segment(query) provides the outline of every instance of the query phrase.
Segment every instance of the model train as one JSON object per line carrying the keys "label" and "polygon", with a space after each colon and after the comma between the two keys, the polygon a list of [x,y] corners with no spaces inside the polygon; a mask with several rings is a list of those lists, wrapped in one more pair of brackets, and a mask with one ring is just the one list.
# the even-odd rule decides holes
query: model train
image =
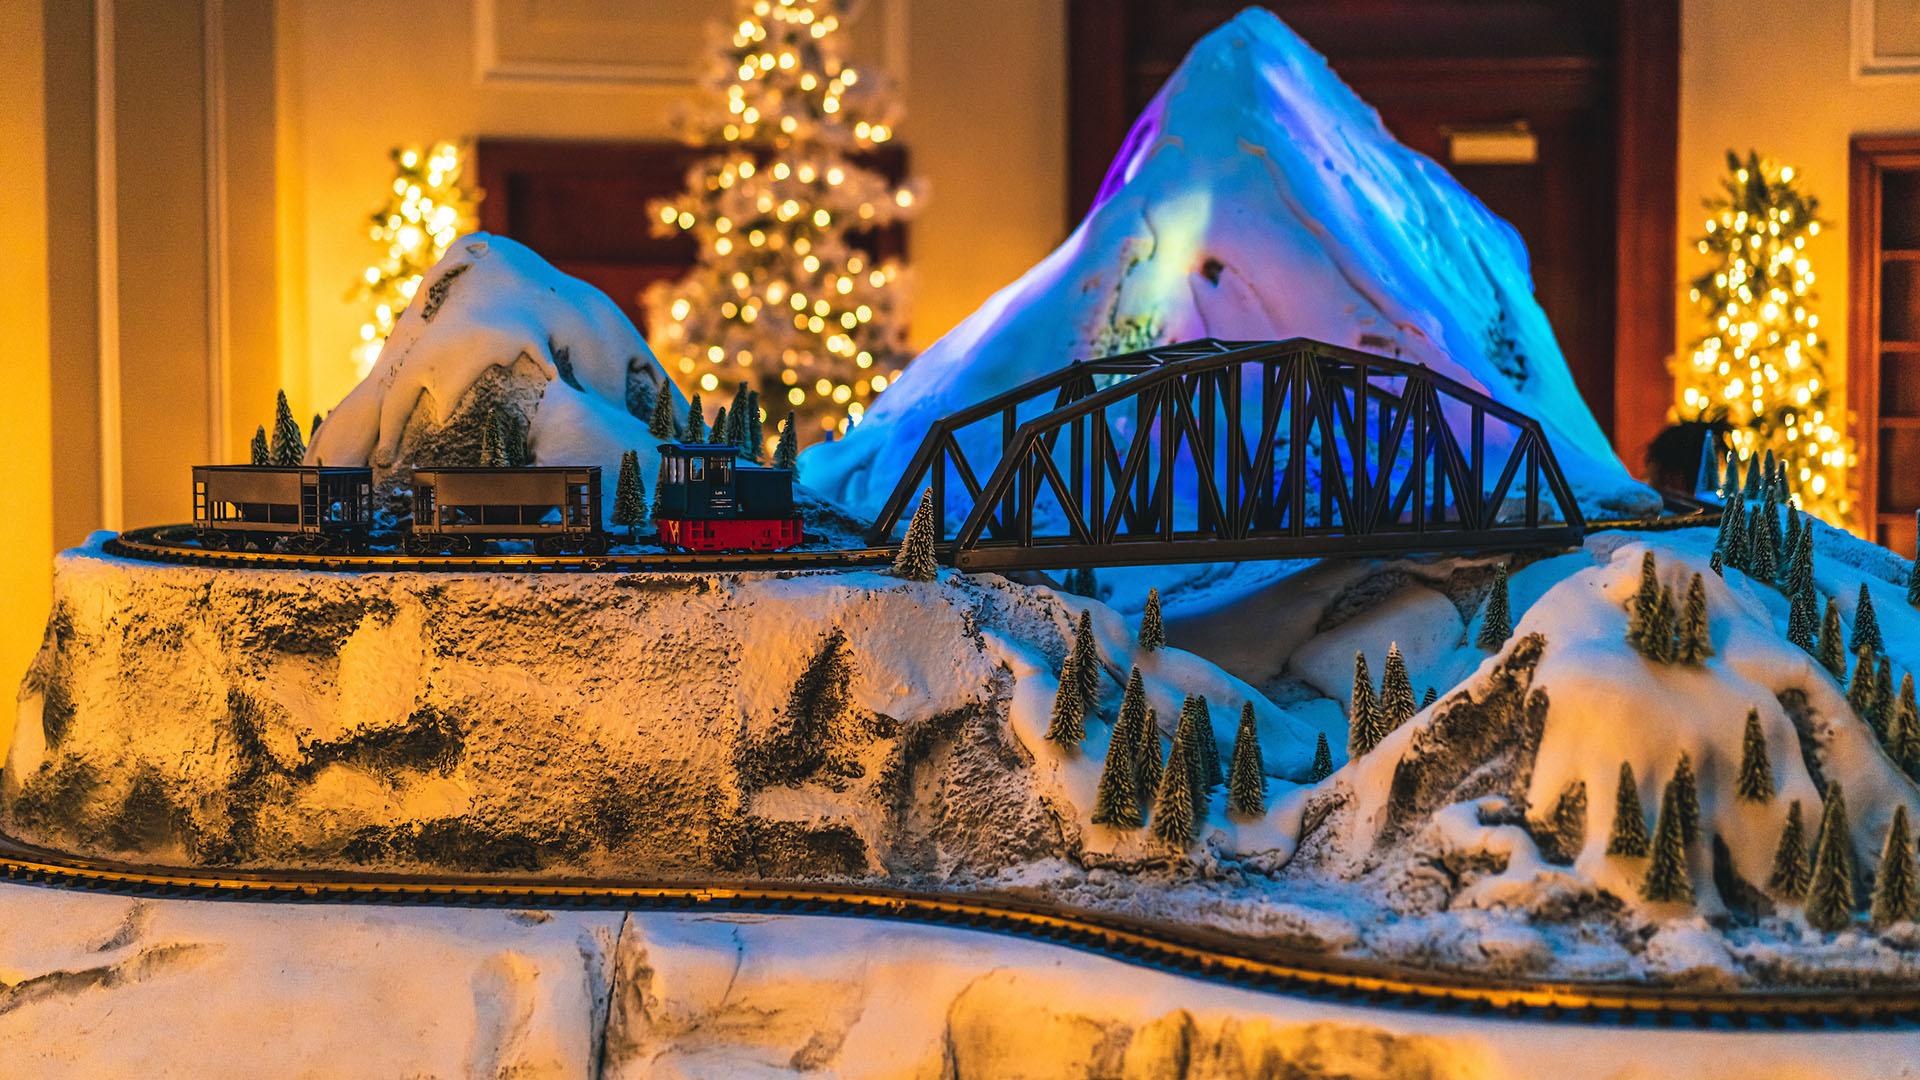
{"label": "model train", "polygon": [[[478,554],[497,541],[530,542],[537,554],[606,554],[613,540],[602,527],[602,490],[600,466],[470,467],[419,466],[412,470],[410,517],[400,522],[398,546],[413,554]],[[193,468],[194,523],[203,546],[216,550],[269,550],[322,553],[365,552],[371,545],[376,521],[372,472],[367,467],[224,465]],[[704,552],[785,550],[803,543],[805,529],[792,501],[793,470],[741,463],[733,446],[668,442],[658,447],[662,465],[654,506],[659,542],[664,546]]]}

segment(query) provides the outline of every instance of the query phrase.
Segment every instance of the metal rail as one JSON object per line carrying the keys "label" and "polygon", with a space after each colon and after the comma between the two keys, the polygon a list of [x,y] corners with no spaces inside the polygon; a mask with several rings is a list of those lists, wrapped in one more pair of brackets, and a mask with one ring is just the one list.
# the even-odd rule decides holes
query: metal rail
{"label": "metal rail", "polygon": [[871,918],[1004,934],[1073,948],[1126,962],[1231,985],[1334,1002],[1516,1019],[1602,1025],[1781,1030],[1920,1026],[1920,989],[1880,988],[1702,993],[1644,985],[1582,981],[1537,981],[1512,983],[1317,953],[1195,926],[1157,923],[990,893],[935,893],[848,884],[723,881],[703,883],[166,868],[137,866],[83,858],[0,840],[0,879],[29,884],[145,897],[231,901],[494,907],[545,907],[676,912],[734,912]]}
{"label": "metal rail", "polygon": [[707,572],[733,570],[839,569],[883,565],[893,559],[896,546],[771,552],[693,553],[670,552],[594,555],[569,554],[552,556],[525,554],[465,555],[338,554],[213,550],[182,543],[194,534],[191,525],[166,525],[129,530],[108,540],[103,547],[108,554],[148,561],[217,568],[301,570],[327,572],[619,572]]}

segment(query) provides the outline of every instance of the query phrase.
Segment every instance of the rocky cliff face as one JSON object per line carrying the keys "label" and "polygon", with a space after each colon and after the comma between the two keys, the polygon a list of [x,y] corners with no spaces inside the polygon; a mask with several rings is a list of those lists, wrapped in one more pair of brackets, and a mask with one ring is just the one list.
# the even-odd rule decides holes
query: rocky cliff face
{"label": "rocky cliff face", "polygon": [[[809,876],[969,877],[1078,854],[1082,809],[1033,768],[1037,746],[1011,723],[1015,696],[1051,701],[1053,683],[1019,692],[1022,678],[1049,679],[1066,652],[1077,611],[1050,590],[963,576],[916,584],[877,574],[747,575],[350,575],[213,571],[134,564],[85,550],[64,555],[46,642],[24,686],[0,796],[0,821],[12,836],[64,849],[171,863]],[[1235,681],[1195,657],[1175,666],[1165,652],[1149,694],[1168,718],[1186,691],[1220,691]],[[1135,658],[1125,625],[1099,608],[1109,697]],[[1288,763],[1310,749],[1274,747],[1272,761]]]}

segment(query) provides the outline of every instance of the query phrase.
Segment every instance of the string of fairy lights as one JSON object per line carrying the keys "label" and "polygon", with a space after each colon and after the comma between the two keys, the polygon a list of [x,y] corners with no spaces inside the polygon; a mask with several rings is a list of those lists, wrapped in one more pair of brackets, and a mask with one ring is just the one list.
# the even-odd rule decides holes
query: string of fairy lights
{"label": "string of fairy lights", "polygon": [[368,314],[360,326],[354,354],[358,376],[367,375],[397,320],[418,290],[426,274],[459,235],[472,229],[479,194],[466,180],[465,148],[459,143],[444,140],[426,148],[414,146],[397,147],[389,152],[396,171],[384,203],[370,214],[368,234],[380,255],[363,270],[352,297],[368,304]]}
{"label": "string of fairy lights", "polygon": [[1802,508],[1833,523],[1845,525],[1854,510],[1847,477],[1856,459],[1844,431],[1844,418],[1831,403],[1819,314],[1812,310],[1816,275],[1806,252],[1807,242],[1821,232],[1817,200],[1801,190],[1795,169],[1750,154],[1744,159],[1730,152],[1722,195],[1707,201],[1708,216],[1696,250],[1713,258],[1713,265],[1692,282],[1688,295],[1705,316],[1709,328],[1674,365],[1678,418],[1726,421],[1733,449],[1747,456],[1771,451],[1788,465],[1796,499]]}
{"label": "string of fairy lights", "polygon": [[652,287],[646,297],[651,345],[686,390],[715,398],[744,384],[758,392],[775,422],[789,409],[798,414],[801,437],[839,434],[858,421],[875,395],[885,390],[905,362],[904,271],[896,261],[877,258],[863,246],[873,231],[911,216],[919,198],[913,184],[894,184],[862,158],[893,139],[894,99],[878,78],[865,77],[841,56],[846,19],[846,0],[740,0],[735,20],[716,55],[703,100],[681,122],[688,141],[717,149],[690,168],[683,193],[654,204],[657,232],[692,237],[698,248],[698,264],[681,279]]}

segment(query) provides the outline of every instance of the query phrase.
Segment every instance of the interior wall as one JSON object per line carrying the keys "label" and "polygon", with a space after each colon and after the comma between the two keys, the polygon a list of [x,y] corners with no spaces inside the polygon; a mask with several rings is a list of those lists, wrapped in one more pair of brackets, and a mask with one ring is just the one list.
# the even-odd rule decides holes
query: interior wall
{"label": "interior wall", "polygon": [[[452,137],[658,138],[672,136],[672,112],[694,92],[692,79],[668,77],[645,83],[587,79],[479,78],[475,15],[504,0],[417,0],[401,25],[382,0],[278,0],[280,118],[282,323],[292,403],[298,415],[333,405],[356,381],[351,351],[365,313],[347,295],[372,253],[364,223],[391,178],[388,147]],[[906,110],[898,129],[914,174],[927,182],[930,197],[912,227],[910,252],[916,279],[911,341],[922,347],[1049,251],[1064,236],[1064,0],[871,0],[853,30],[855,63],[886,66],[899,84]],[[608,4],[608,33],[634,34],[633,20],[724,16],[731,0],[683,0],[659,5]],[[668,67],[699,66],[701,54],[648,58]]]}
{"label": "interior wall", "polygon": [[[16,0],[0,5],[0,145],[7,149],[0,162],[0,246],[0,327],[6,327],[6,351],[0,367],[6,374],[7,392],[0,395],[0,432],[6,432],[8,466],[0,471],[0,505],[8,508],[7,542],[0,546],[0,687],[15,687],[41,637],[43,617],[50,596],[53,507],[50,348],[47,281],[46,148],[43,122],[45,95],[41,0]],[[12,713],[0,720],[0,752],[4,752]]]}
{"label": "interior wall", "polygon": [[1694,247],[1705,219],[1700,200],[1717,193],[1725,168],[1725,151],[1754,149],[1794,167],[1821,204],[1826,226],[1808,245],[1818,297],[1813,306],[1828,343],[1827,363],[1837,402],[1845,402],[1849,280],[1847,229],[1850,138],[1857,134],[1920,133],[1920,76],[1853,76],[1849,3],[1837,1],[1769,6],[1761,16],[1749,0],[1683,0],[1677,263],[1679,267],[1675,349],[1682,355],[1704,328],[1702,318],[1685,297],[1686,284],[1708,264]]}

